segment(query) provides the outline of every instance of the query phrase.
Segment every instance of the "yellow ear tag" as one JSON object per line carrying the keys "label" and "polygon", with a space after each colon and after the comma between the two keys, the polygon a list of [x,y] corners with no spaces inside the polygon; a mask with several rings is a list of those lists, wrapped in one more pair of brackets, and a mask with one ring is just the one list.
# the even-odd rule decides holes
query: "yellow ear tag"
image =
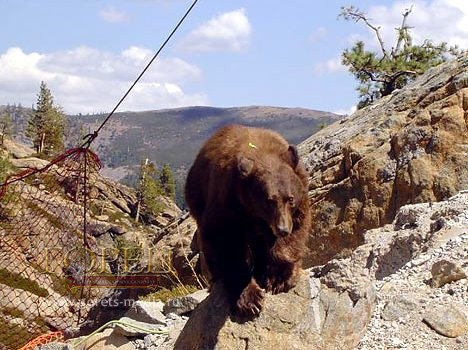
{"label": "yellow ear tag", "polygon": [[256,149],[258,149],[258,148],[255,144],[249,142],[248,146],[249,144],[249,147]]}

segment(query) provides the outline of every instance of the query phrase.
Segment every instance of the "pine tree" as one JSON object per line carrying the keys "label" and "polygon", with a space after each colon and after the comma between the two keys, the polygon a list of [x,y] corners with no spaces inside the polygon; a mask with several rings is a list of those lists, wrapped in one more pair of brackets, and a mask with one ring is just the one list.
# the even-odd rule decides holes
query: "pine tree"
{"label": "pine tree", "polygon": [[5,154],[0,153],[0,185],[4,184],[3,183],[7,178],[11,171],[12,167],[12,166],[7,157]]}
{"label": "pine tree", "polygon": [[36,106],[33,111],[27,125],[26,134],[32,141],[34,147],[39,154],[52,155],[57,153],[63,150],[64,146],[65,117],[62,109],[58,106],[54,105],[53,97],[45,82],[41,82],[40,89]]}
{"label": "pine tree", "polygon": [[406,9],[402,16],[402,23],[397,29],[396,41],[391,50],[387,48],[382,38],[380,28],[374,25],[364,12],[353,6],[341,8],[340,16],[349,21],[362,22],[373,31],[379,44],[380,52],[366,50],[364,41],[357,41],[351,49],[345,49],[342,55],[342,62],[360,83],[357,89],[360,99],[358,109],[370,104],[377,99],[390,94],[395,90],[403,87],[428,69],[446,61],[450,55],[457,55],[462,52],[456,47],[448,47],[446,42],[435,44],[426,39],[421,45],[413,45],[410,28],[407,24],[407,19],[413,8]]}
{"label": "pine tree", "polygon": [[146,159],[145,162],[142,162],[140,168],[140,177],[138,189],[138,199],[136,211],[135,220],[139,220],[140,212],[142,205],[146,210],[147,212],[153,215],[159,214],[164,208],[164,207],[160,200],[160,197],[163,193],[158,177],[158,173],[154,164]]}
{"label": "pine tree", "polygon": [[3,147],[5,137],[11,137],[13,129],[13,126],[10,114],[6,113],[0,117],[0,146]]}
{"label": "pine tree", "polygon": [[176,186],[173,172],[169,164],[165,164],[161,170],[159,176],[159,181],[161,185],[164,194],[168,197],[174,200],[175,198]]}

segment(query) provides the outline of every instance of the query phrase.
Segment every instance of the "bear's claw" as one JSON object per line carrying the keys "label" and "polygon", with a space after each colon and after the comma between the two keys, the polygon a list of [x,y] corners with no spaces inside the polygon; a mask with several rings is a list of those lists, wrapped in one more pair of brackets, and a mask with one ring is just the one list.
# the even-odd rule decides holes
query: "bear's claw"
{"label": "bear's claw", "polygon": [[239,314],[246,316],[258,316],[261,311],[263,306],[264,292],[256,283],[251,282],[242,292],[236,304],[237,310]]}

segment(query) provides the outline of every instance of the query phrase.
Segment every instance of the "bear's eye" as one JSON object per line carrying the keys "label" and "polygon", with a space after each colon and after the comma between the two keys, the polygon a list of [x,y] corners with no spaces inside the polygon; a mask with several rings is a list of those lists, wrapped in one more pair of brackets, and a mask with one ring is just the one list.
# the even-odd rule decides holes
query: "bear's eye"
{"label": "bear's eye", "polygon": [[288,200],[289,204],[292,206],[294,206],[294,198],[293,196],[289,196],[287,200]]}
{"label": "bear's eye", "polygon": [[273,197],[269,197],[267,200],[268,205],[272,206],[276,205],[277,200],[275,196],[271,196]]}

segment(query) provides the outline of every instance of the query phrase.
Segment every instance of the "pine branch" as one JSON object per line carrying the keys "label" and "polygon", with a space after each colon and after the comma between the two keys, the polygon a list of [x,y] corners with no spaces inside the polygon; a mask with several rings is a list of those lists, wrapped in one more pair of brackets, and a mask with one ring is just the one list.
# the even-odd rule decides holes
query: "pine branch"
{"label": "pine branch", "polygon": [[361,11],[353,6],[346,8],[342,7],[342,11],[341,16],[347,20],[351,19],[356,22],[363,21],[370,29],[374,31],[380,46],[383,56],[386,57],[388,56],[387,51],[385,48],[384,42],[381,36],[380,31],[380,27],[377,27],[370,23],[365,13]]}

